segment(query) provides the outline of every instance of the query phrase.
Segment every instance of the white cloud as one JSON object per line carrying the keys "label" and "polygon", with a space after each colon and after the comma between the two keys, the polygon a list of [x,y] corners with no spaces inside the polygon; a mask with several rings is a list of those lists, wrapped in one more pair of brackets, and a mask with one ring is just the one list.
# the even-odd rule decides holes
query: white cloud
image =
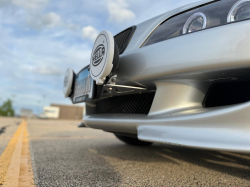
{"label": "white cloud", "polygon": [[5,17],[5,19],[0,19],[0,23],[5,23],[13,25],[16,24],[16,25],[20,25],[24,23],[28,26],[32,28],[39,29],[50,28],[58,26],[62,26],[69,27],[72,31],[75,27],[71,24],[68,25],[64,24],[61,18],[58,14],[54,12],[44,13],[44,9],[49,2],[49,0],[0,0],[0,7],[3,7],[0,11],[0,17]]}
{"label": "white cloud", "polygon": [[98,34],[99,33],[97,29],[92,26],[87,26],[82,29],[82,34],[83,38],[85,38],[89,39],[93,41],[95,40]]}
{"label": "white cloud", "polygon": [[125,0],[109,0],[107,4],[108,9],[109,13],[109,21],[112,22],[116,22],[120,23],[129,21],[134,18],[135,18],[135,14],[130,10],[128,9],[128,5]]}
{"label": "white cloud", "polygon": [[42,19],[42,23],[46,26],[51,27],[58,25],[61,23],[61,19],[60,16],[53,12],[43,15]]}
{"label": "white cloud", "polygon": [[0,7],[7,6],[5,5],[9,4],[9,0],[0,0]]}
{"label": "white cloud", "polygon": [[13,4],[29,9],[36,9],[44,7],[48,2],[48,0],[10,0],[12,3]]}
{"label": "white cloud", "polygon": [[31,15],[28,17],[27,22],[28,25],[33,28],[38,29],[50,28],[62,25],[63,23],[60,16],[57,14],[53,12],[51,12],[44,15],[39,14]]}
{"label": "white cloud", "polygon": [[49,65],[45,66],[44,65],[42,66],[37,67],[35,66],[27,66],[23,68],[26,69],[32,73],[43,75],[50,75],[57,76],[62,75],[62,71],[59,67],[47,66]]}
{"label": "white cloud", "polygon": [[79,25],[74,24],[70,23],[71,24],[67,24],[66,27],[67,28],[73,31],[77,31],[79,29]]}

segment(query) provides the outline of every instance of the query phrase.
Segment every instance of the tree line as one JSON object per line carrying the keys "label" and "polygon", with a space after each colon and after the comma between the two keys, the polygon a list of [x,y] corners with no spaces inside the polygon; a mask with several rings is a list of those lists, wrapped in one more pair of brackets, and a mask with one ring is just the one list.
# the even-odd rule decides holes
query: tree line
{"label": "tree line", "polygon": [[13,107],[12,101],[9,99],[3,103],[1,107],[0,105],[0,116],[14,116],[15,114]]}

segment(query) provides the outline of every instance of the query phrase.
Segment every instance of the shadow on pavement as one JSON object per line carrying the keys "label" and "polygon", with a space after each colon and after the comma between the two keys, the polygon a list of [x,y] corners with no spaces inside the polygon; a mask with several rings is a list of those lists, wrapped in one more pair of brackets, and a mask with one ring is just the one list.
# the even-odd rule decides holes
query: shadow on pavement
{"label": "shadow on pavement", "polygon": [[246,154],[242,154],[229,152],[224,152],[201,150],[172,146],[157,144],[147,147],[138,147],[122,144],[118,145],[116,144],[114,145],[108,145],[100,149],[96,149],[99,154],[106,156],[117,158],[123,160],[127,160],[145,162],[172,162],[176,164],[181,164],[177,161],[183,161],[209,169],[217,171],[241,178],[250,181],[250,155]]}

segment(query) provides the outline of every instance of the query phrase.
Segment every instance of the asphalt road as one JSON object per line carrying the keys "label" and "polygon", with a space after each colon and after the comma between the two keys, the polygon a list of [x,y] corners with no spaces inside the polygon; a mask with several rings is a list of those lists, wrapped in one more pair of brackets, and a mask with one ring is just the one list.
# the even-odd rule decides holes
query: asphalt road
{"label": "asphalt road", "polygon": [[[135,147],[126,145],[118,140],[111,133],[85,128],[77,128],[78,121],[40,120],[27,120],[28,127],[30,152],[34,178],[36,186],[92,186],[186,186],[250,186],[250,155],[226,152],[209,151],[193,149],[157,144],[147,147]],[[2,154],[11,138],[17,129],[22,119],[16,119],[0,118],[0,154]]]}

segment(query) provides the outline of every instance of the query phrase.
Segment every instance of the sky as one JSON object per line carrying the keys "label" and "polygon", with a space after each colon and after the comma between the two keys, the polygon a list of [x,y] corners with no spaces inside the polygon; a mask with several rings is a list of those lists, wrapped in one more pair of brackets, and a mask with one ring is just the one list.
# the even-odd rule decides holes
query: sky
{"label": "sky", "polygon": [[190,4],[198,0],[0,0],[0,101],[0,105],[8,99],[12,99],[14,108],[18,114],[21,108],[30,109],[37,114],[41,112],[43,106],[47,106],[52,103],[63,104],[71,104],[71,101],[63,96],[63,80],[64,74],[67,68],[71,68],[77,73],[84,67],[89,64],[90,56],[94,40],[100,31],[104,30],[108,30],[114,35],[131,26],[136,25],[151,18],[183,5]]}

